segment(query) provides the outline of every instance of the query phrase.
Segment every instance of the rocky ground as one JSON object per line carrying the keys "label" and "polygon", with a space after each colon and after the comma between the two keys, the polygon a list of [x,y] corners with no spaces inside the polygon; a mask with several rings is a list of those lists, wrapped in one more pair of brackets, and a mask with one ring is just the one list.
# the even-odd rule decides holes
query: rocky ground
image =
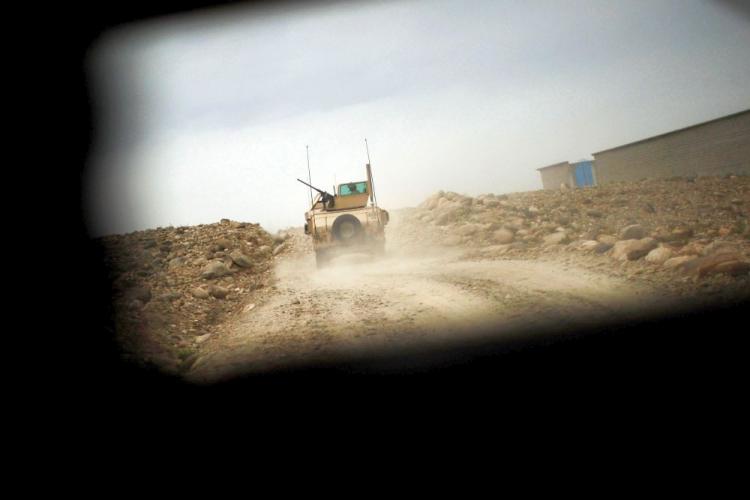
{"label": "rocky ground", "polygon": [[415,208],[404,210],[401,215],[404,221],[392,236],[417,249],[427,241],[431,246],[464,248],[466,257],[485,258],[564,259],[620,276],[657,283],[677,293],[689,294],[695,292],[734,294],[748,289],[750,265],[750,176],[688,178],[645,180],[635,183],[618,183],[572,190],[526,192],[503,195],[485,194],[475,198],[451,192],[438,192]]}
{"label": "rocky ground", "polygon": [[532,324],[576,324],[589,319],[636,318],[649,308],[747,300],[750,296],[750,177],[654,180],[561,191],[543,191],[471,197],[449,192],[438,192],[413,209],[391,210],[391,222],[387,228],[387,256],[379,261],[341,257],[324,270],[316,270],[310,239],[297,227],[271,235],[256,224],[224,220],[215,224],[143,231],[100,239],[108,254],[118,338],[127,357],[200,382],[220,380],[240,372],[277,367],[286,362],[371,346],[387,347],[431,341],[460,333],[467,336],[488,326],[508,332]]}
{"label": "rocky ground", "polygon": [[273,257],[280,255],[288,249],[285,234],[271,236],[257,224],[237,222],[224,219],[219,223],[185,227],[168,227],[100,238],[98,242],[103,246],[112,287],[116,334],[123,348],[123,355],[139,363],[150,364],[171,373],[178,373],[189,367],[199,346],[211,337],[232,316],[246,307],[246,303],[267,286],[271,277]]}

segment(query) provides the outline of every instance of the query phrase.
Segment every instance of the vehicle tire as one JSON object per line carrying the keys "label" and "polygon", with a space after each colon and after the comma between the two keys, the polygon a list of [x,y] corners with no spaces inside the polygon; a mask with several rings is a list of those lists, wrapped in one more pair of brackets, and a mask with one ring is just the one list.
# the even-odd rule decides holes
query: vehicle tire
{"label": "vehicle tire", "polygon": [[332,226],[332,232],[334,239],[345,245],[349,245],[359,241],[364,233],[363,228],[358,218],[350,214],[344,214],[336,218]]}

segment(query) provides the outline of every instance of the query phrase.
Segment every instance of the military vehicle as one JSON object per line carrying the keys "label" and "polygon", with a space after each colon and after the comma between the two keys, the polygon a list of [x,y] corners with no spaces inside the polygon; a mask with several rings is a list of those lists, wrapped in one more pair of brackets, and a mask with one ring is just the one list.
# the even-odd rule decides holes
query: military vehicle
{"label": "military vehicle", "polygon": [[388,212],[378,207],[374,191],[370,163],[366,164],[367,180],[363,181],[343,183],[334,188],[334,194],[329,193],[297,178],[297,180],[319,193],[313,199],[311,209],[305,213],[305,233],[311,236],[316,256],[316,263],[319,268],[323,267],[336,255],[353,252],[366,252],[376,257],[385,255],[385,236],[384,229],[389,220]]}

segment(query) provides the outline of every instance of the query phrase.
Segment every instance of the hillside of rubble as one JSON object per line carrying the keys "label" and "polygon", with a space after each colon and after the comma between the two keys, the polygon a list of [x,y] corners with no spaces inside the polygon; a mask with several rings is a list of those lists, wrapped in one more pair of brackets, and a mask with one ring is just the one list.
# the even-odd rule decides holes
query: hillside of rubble
{"label": "hillside of rubble", "polygon": [[[170,373],[183,374],[209,352],[217,356],[228,349],[252,350],[262,364],[265,350],[277,345],[280,355],[286,356],[292,346],[318,345],[331,332],[355,310],[357,318],[378,318],[391,334],[428,324],[443,313],[445,325],[460,318],[486,319],[499,311],[534,311],[533,316],[570,313],[582,299],[586,303],[614,294],[701,298],[725,303],[750,298],[750,176],[687,179],[651,180],[568,190],[470,196],[440,191],[413,208],[391,209],[392,220],[386,229],[386,260],[379,263],[347,261],[319,271],[315,267],[311,239],[296,227],[271,235],[258,224],[222,219],[219,223],[154,229],[96,239],[105,251],[112,288],[115,334],[126,358]],[[340,270],[357,269],[355,283],[341,282]],[[339,325],[344,338],[362,333],[356,325]],[[249,325],[262,325],[262,330],[248,332]],[[263,337],[267,330],[275,333],[273,339]]]}
{"label": "hillside of rubble", "polygon": [[476,258],[573,258],[605,271],[633,278],[660,280],[672,288],[688,291],[696,286],[709,289],[729,285],[739,288],[746,285],[750,262],[750,176],[727,176],[644,180],[632,183],[615,183],[581,189],[546,190],[498,195],[488,194],[472,197],[452,192],[437,192],[416,207],[400,211],[400,224],[393,227],[388,237],[417,252],[423,247],[466,249],[465,256]]}
{"label": "hillside of rubble", "polygon": [[116,335],[126,358],[141,363],[156,366],[165,371],[175,373],[190,364],[197,348],[231,316],[240,312],[246,302],[268,285],[272,272],[273,257],[286,251],[286,235],[272,236],[257,224],[240,222],[223,219],[220,223],[183,227],[160,228],[104,237],[97,240],[103,247],[111,285]]}

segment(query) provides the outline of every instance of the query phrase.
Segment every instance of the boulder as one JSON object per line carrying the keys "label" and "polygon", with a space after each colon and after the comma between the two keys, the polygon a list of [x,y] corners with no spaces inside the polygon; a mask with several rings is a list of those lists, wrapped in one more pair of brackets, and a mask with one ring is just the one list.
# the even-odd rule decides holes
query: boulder
{"label": "boulder", "polygon": [[201,299],[207,299],[209,296],[209,292],[206,290],[202,288],[194,288],[191,290],[191,294],[195,297]]}
{"label": "boulder", "polygon": [[716,274],[721,273],[728,274],[732,276],[738,276],[750,273],[750,262],[735,260],[723,262],[707,270],[703,274]]}
{"label": "boulder", "polygon": [[233,245],[232,241],[226,238],[221,238],[215,242],[216,247],[217,246],[219,250],[232,249]]}
{"label": "boulder", "polygon": [[175,269],[183,265],[184,265],[185,261],[184,258],[180,257],[176,257],[168,261],[168,268],[171,269]]}
{"label": "boulder", "polygon": [[470,236],[477,233],[480,228],[477,224],[465,224],[456,229],[457,234],[464,236]]}
{"label": "boulder", "polygon": [[617,242],[617,238],[614,236],[605,234],[601,234],[596,238],[598,242],[604,243],[609,245],[613,245]]}
{"label": "boulder", "polygon": [[696,256],[704,254],[705,245],[696,242],[692,242],[685,246],[680,249],[679,253],[682,255],[696,255]]}
{"label": "boulder", "polygon": [[211,337],[211,333],[206,333],[206,334],[198,336],[195,337],[194,340],[197,344],[200,344],[204,342],[210,338]]}
{"label": "boulder", "polygon": [[560,231],[548,235],[543,238],[543,246],[554,246],[552,245],[567,243],[569,240],[567,233]]}
{"label": "boulder", "polygon": [[644,238],[640,239],[620,240],[613,246],[612,253],[612,257],[618,260],[625,261],[629,261],[636,260],[646,255],[657,246],[657,242],[652,238]]}
{"label": "boulder", "polygon": [[674,268],[678,268],[687,262],[696,259],[697,257],[693,255],[685,255],[681,256],[673,257],[668,259],[663,263],[663,267],[670,269]]}
{"label": "boulder", "polygon": [[619,240],[640,240],[646,237],[646,231],[642,226],[638,224],[627,226],[620,231],[619,236]]}
{"label": "boulder", "polygon": [[226,298],[230,291],[226,288],[217,285],[213,285],[209,287],[208,293],[212,296],[216,298],[222,299]]}
{"label": "boulder", "polygon": [[659,247],[652,250],[646,255],[645,260],[650,263],[657,264],[661,265],[662,264],[672,257],[673,253],[669,248],[663,247]]}
{"label": "boulder", "polygon": [[459,217],[461,212],[459,207],[452,206],[446,209],[441,208],[439,213],[435,220],[436,225],[440,226],[444,226],[456,221]]}
{"label": "boulder", "polygon": [[253,263],[252,259],[246,255],[241,251],[237,249],[232,251],[229,256],[232,262],[241,267],[246,268],[252,267]]}
{"label": "boulder", "polygon": [[150,287],[146,286],[137,286],[129,289],[126,293],[126,297],[128,301],[137,300],[143,304],[148,303],[151,299],[152,296]]}
{"label": "boulder", "polygon": [[223,262],[217,261],[212,261],[207,264],[202,270],[201,277],[205,279],[210,279],[224,276],[231,273]]}
{"label": "boulder", "polygon": [[611,244],[603,242],[599,242],[596,247],[593,248],[594,253],[601,254],[602,254],[610,250],[613,246],[613,244]]}
{"label": "boulder", "polygon": [[671,234],[671,241],[682,240],[686,240],[693,236],[694,232],[693,229],[689,228],[682,227],[678,227],[673,230]]}
{"label": "boulder", "polygon": [[168,293],[161,294],[158,298],[159,300],[164,301],[168,301],[170,302],[178,299],[182,297],[181,293],[177,292],[166,292]]}
{"label": "boulder", "polygon": [[[699,277],[715,273],[717,267],[721,264],[733,262],[743,262],[742,254],[730,252],[721,252],[710,255],[696,258],[682,265],[683,271],[690,274],[695,274]],[[719,267],[720,272],[725,269],[728,270],[733,268],[738,265],[735,264]],[[737,267],[740,271],[742,266]]]}
{"label": "boulder", "polygon": [[705,256],[710,255],[716,253],[734,253],[738,252],[738,245],[733,242],[724,241],[720,240],[716,240],[701,249],[700,253]]}
{"label": "boulder", "polygon": [[513,232],[507,229],[502,228],[493,232],[492,236],[494,241],[499,244],[506,244],[510,243],[514,240],[514,236]]}
{"label": "boulder", "polygon": [[578,248],[583,251],[588,252],[594,251],[595,248],[600,245],[600,243],[594,240],[588,240],[581,242]]}

